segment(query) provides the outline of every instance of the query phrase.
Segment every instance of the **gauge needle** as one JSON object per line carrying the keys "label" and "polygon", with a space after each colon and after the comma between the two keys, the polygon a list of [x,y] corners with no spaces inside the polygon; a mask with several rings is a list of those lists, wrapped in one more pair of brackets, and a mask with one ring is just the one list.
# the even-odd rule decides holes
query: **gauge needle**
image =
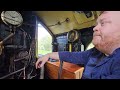
{"label": "gauge needle", "polygon": [[13,18],[15,18],[15,16],[12,16],[8,11],[7,14]]}
{"label": "gauge needle", "polygon": [[14,20],[10,18],[3,16],[1,17],[3,17],[10,20],[17,22],[20,22],[15,20]]}
{"label": "gauge needle", "polygon": [[12,17],[10,13],[8,11],[7,14]]}

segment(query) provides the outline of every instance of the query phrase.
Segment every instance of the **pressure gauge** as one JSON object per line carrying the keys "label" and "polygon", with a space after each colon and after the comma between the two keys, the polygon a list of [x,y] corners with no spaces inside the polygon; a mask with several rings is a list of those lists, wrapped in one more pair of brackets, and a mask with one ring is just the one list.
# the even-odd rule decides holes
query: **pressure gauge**
{"label": "pressure gauge", "polygon": [[79,36],[78,32],[75,30],[73,30],[67,33],[67,38],[69,42],[76,42],[74,41],[78,40]]}
{"label": "pressure gauge", "polygon": [[2,11],[1,16],[2,21],[6,24],[9,25],[17,26],[17,27],[21,25],[23,23],[23,19],[21,14],[19,12],[15,11]]}

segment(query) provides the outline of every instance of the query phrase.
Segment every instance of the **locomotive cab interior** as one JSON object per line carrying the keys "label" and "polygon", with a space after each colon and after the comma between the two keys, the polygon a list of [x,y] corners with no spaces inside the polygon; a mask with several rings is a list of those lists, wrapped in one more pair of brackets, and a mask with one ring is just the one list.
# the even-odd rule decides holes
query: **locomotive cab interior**
{"label": "locomotive cab interior", "polygon": [[[35,62],[36,62],[38,58],[40,58],[46,54],[52,52],[62,51],[77,52],[84,51],[94,47],[92,43],[93,28],[95,24],[96,18],[100,15],[100,11],[0,11],[1,15],[0,24],[0,79],[56,79],[60,78],[60,74],[62,79],[80,79],[82,74],[83,69],[84,71],[84,66],[82,65],[75,65],[70,63],[64,62],[63,61],[63,65],[59,62],[56,60],[50,60],[40,69],[35,69]],[[60,73],[61,69],[63,69],[62,72],[61,71]],[[59,66],[62,65],[62,67]]]}

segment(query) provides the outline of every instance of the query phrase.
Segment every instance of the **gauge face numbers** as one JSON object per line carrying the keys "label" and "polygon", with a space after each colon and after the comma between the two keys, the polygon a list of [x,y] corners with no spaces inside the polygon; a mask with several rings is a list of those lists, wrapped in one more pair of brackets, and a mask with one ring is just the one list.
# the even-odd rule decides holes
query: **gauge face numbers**
{"label": "gauge face numbers", "polygon": [[23,19],[20,13],[16,11],[3,11],[1,14],[1,18],[4,23],[8,25],[20,26],[23,22]]}

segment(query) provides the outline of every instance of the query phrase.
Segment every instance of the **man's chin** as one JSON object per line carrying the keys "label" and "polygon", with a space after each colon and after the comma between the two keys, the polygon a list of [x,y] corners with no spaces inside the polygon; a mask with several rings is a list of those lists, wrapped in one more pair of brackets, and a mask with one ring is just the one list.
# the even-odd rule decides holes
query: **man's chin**
{"label": "man's chin", "polygon": [[98,45],[98,41],[92,40],[93,45],[96,46]]}

